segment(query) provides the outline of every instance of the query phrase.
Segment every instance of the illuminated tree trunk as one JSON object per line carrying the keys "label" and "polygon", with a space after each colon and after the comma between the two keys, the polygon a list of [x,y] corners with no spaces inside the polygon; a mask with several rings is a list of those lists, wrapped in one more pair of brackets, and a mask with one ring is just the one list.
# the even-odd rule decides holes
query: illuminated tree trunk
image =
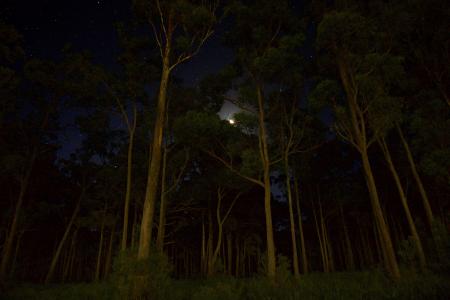
{"label": "illuminated tree trunk", "polygon": [[166,220],[166,179],[167,157],[167,150],[164,146],[163,152],[164,150],[163,157],[162,170],[161,183],[160,204],[159,219],[157,235],[156,243],[156,247],[159,252],[163,252],[165,232]]}
{"label": "illuminated tree trunk", "polygon": [[133,125],[129,129],[129,137],[127,155],[127,172],[126,191],[124,207],[124,214],[122,236],[121,249],[122,251],[126,250],[127,246],[128,235],[129,213],[129,209],[131,196],[132,174],[133,152],[134,142],[134,138],[136,126],[137,113],[136,112],[136,105],[134,107]]}
{"label": "illuminated tree trunk", "polygon": [[4,280],[6,277],[11,258],[14,242],[16,238],[18,224],[21,213],[23,203],[28,186],[32,170],[36,156],[34,152],[31,158],[31,162],[26,172],[24,177],[20,180],[20,190],[15,209],[14,214],[9,231],[6,236],[7,236],[4,246],[2,256],[0,267],[0,282]]}
{"label": "illuminated tree trunk", "polygon": [[294,176],[294,188],[296,200],[297,213],[298,217],[299,227],[300,240],[301,244],[302,263],[303,273],[306,274],[308,273],[308,263],[307,259],[305,242],[304,235],[302,219],[302,215],[301,211],[298,187],[298,183],[296,178]]}
{"label": "illuminated tree trunk", "polygon": [[113,245],[114,241],[115,230],[114,225],[111,229],[110,239],[109,240],[108,253],[106,259],[104,271],[104,275],[105,277],[108,276],[110,271],[112,260]]}
{"label": "illuminated tree trunk", "polygon": [[261,86],[257,86],[258,113],[259,133],[259,145],[260,157],[262,162],[263,170],[264,198],[265,217],[266,225],[267,256],[267,274],[269,278],[274,278],[276,273],[276,255],[273,231],[273,227],[271,205],[271,193],[270,170],[270,162],[268,150],[267,133],[266,134],[263,92]]}
{"label": "illuminated tree trunk", "polygon": [[433,224],[434,218],[429,199],[419,174],[418,173],[411,151],[407,142],[399,125],[396,125],[397,130],[403,145],[404,146],[411,169],[418,188],[421,195],[423,204],[429,227],[431,228]]}
{"label": "illuminated tree trunk", "polygon": [[65,282],[67,279],[70,273],[71,269],[71,267],[73,264],[75,253],[76,239],[78,231],[76,228],[72,236],[71,244],[69,248],[69,253],[66,265],[63,272],[62,282]]}
{"label": "illuminated tree trunk", "polygon": [[60,255],[64,245],[68,237],[80,208],[82,198],[84,197],[84,190],[82,190],[81,195],[80,195],[75,208],[73,212],[70,220],[67,226],[63,236],[59,244],[57,249],[51,262],[50,267],[45,279],[44,283],[47,284],[52,280],[56,266],[59,260]]}
{"label": "illuminated tree trunk", "polygon": [[145,259],[149,257],[152,232],[155,204],[158,189],[158,185],[160,181],[161,157],[161,149],[163,138],[163,132],[165,116],[167,89],[170,72],[169,59],[171,52],[170,39],[168,39],[163,61],[163,68],[162,72],[157,105],[155,125],[152,138],[152,143],[150,163],[145,196],[142,220],[141,219],[140,236],[138,254],[138,259]]}
{"label": "illuminated tree trunk", "polygon": [[102,223],[101,225],[100,234],[99,245],[97,259],[96,269],[95,273],[94,280],[97,281],[100,279],[100,271],[102,254],[103,250],[104,236],[104,230],[105,226],[106,216],[107,205],[105,203],[105,206]]}
{"label": "illuminated tree trunk", "polygon": [[354,256],[348,231],[348,229],[347,225],[345,221],[343,209],[341,203],[339,203],[339,207],[341,218],[342,228],[343,226],[344,238],[345,248],[344,255],[348,271],[349,270],[354,270],[355,267]]}
{"label": "illuminated tree trunk", "polygon": [[354,145],[360,153],[367,186],[368,187],[371,204],[374,216],[382,242],[383,251],[386,253],[388,265],[388,271],[394,279],[400,279],[400,273],[387,223],[386,223],[380,203],[378,192],[367,152],[369,144],[366,131],[366,120],[363,112],[358,104],[357,97],[357,92],[348,69],[343,58],[339,56],[338,61],[338,66],[340,77],[346,93],[348,105],[350,113],[350,117],[352,132],[352,139]]}
{"label": "illuminated tree trunk", "polygon": [[297,279],[299,276],[299,269],[298,256],[296,238],[296,233],[294,216],[293,207],[293,203],[290,178],[289,171],[288,153],[285,153],[284,158],[284,166],[286,177],[286,188],[288,201],[289,213],[290,227],[292,247],[293,267],[294,271],[294,275]]}
{"label": "illuminated tree trunk", "polygon": [[426,265],[426,261],[424,252],[422,244],[419,236],[413,219],[410,211],[408,202],[404,191],[398,174],[393,163],[388,146],[384,138],[378,139],[378,141],[387,162],[390,170],[394,178],[395,183],[399,194],[402,205],[406,215],[411,234],[413,238],[418,256],[421,269],[425,271]]}
{"label": "illuminated tree trunk", "polygon": [[208,269],[208,276],[214,275],[216,263],[219,255],[220,248],[222,244],[223,234],[223,225],[230,213],[235,203],[239,196],[239,194],[234,198],[228,209],[222,219],[221,210],[222,202],[224,195],[223,190],[219,187],[217,191],[217,196],[218,198],[216,212],[216,216],[218,232],[216,244],[214,251],[211,257],[210,265]]}

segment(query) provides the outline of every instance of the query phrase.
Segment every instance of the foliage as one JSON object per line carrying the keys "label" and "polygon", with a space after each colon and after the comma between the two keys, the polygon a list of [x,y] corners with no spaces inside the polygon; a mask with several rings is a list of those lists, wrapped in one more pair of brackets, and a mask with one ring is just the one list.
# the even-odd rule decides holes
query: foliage
{"label": "foliage", "polygon": [[[145,295],[154,299],[165,299],[171,284],[170,275],[172,268],[165,255],[153,250],[147,260],[137,260],[136,250],[127,250],[118,254],[114,261],[113,268],[113,272],[111,276],[111,281],[114,287],[117,299],[128,299],[134,296],[138,287],[140,295]],[[143,284],[137,287],[136,283],[138,281]]]}
{"label": "foliage", "polygon": [[[373,271],[371,272],[323,274],[316,273],[302,276],[298,282],[279,282],[276,286],[265,278],[258,278],[238,280],[224,277],[203,281],[174,281],[169,284],[170,291],[162,298],[152,298],[150,299],[191,300],[274,300],[343,299],[348,300],[355,299],[371,299],[375,300],[392,299],[407,299],[411,300],[428,299],[447,299],[450,295],[449,277],[439,277],[431,274],[423,275],[411,275],[396,283],[392,282],[381,273]],[[8,298],[12,300],[19,299],[23,300],[34,299],[38,300],[57,299],[113,299],[114,286],[107,284],[75,284],[43,287],[34,285],[18,286],[7,294]]]}

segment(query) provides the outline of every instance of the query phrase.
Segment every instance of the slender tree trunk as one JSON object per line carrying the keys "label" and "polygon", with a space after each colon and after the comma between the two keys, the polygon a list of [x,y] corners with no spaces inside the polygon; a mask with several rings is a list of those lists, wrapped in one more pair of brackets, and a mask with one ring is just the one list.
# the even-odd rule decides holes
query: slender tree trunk
{"label": "slender tree trunk", "polygon": [[208,276],[212,275],[215,265],[214,267],[213,260],[213,237],[214,239],[213,232],[212,213],[210,209],[208,212],[208,231],[207,250],[207,276]]}
{"label": "slender tree trunk", "polygon": [[[131,197],[132,175],[133,151],[134,143],[134,139],[136,124],[136,112],[134,114],[133,127],[129,131],[129,137],[127,155],[127,171],[126,190],[124,208],[123,228],[122,233],[121,249],[122,251],[126,250],[127,246],[128,235],[129,213],[129,209]],[[134,110],[137,111],[135,107]]]}
{"label": "slender tree trunk", "polygon": [[1,263],[0,264],[0,283],[4,280],[8,272],[8,266],[10,265],[10,261],[14,242],[17,234],[17,229],[24,199],[26,194],[30,178],[36,155],[33,151],[31,159],[31,163],[26,171],[25,176],[21,179],[20,186],[20,190],[18,198],[16,205],[14,214],[9,231],[6,235],[6,239],[3,250]]}
{"label": "slender tree trunk", "polygon": [[13,259],[12,264],[10,275],[11,276],[15,274],[16,263],[17,261],[19,251],[22,238],[24,231],[20,231],[18,235],[17,236],[16,246],[15,248],[14,255]]}
{"label": "slender tree trunk", "polygon": [[61,252],[66,241],[72,228],[74,222],[79,211],[82,199],[84,196],[84,190],[83,188],[80,195],[75,208],[73,212],[70,220],[67,226],[63,236],[60,242],[53,258],[51,262],[50,267],[45,279],[44,283],[47,284],[52,280],[54,272],[60,256]]}
{"label": "slender tree trunk", "polygon": [[202,235],[201,254],[201,269],[202,275],[206,274],[207,259],[206,248],[206,236],[204,220],[204,216],[202,216]]}
{"label": "slender tree trunk", "polygon": [[363,167],[365,171],[366,175],[366,179],[368,187],[372,202],[372,206],[381,239],[381,245],[386,256],[387,262],[389,266],[389,270],[394,279],[400,279],[400,273],[391,238],[388,227],[384,218],[381,206],[379,201],[378,194],[375,182],[367,153],[366,150],[362,152]]}
{"label": "slender tree trunk", "polygon": [[368,188],[373,212],[382,240],[382,245],[387,256],[389,266],[388,270],[392,277],[396,280],[400,278],[400,273],[391,238],[381,207],[378,192],[367,152],[369,144],[366,131],[366,120],[361,108],[358,103],[357,94],[357,88],[354,86],[350,70],[347,66],[344,56],[340,52],[337,62],[341,80],[347,96],[347,100],[350,113],[350,118],[352,129],[352,135],[351,139],[359,152],[360,152],[366,181]]}
{"label": "slender tree trunk", "polygon": [[302,260],[303,273],[306,274],[308,273],[308,263],[307,259],[305,243],[303,227],[302,218],[299,195],[298,184],[297,178],[294,177],[294,188],[296,200],[297,213],[298,217],[299,227],[300,240],[301,244]]}
{"label": "slender tree trunk", "polygon": [[132,227],[131,245],[131,248],[134,249],[136,244],[136,239],[138,228],[136,227],[138,227],[137,223],[138,225],[137,215],[138,217],[137,210],[137,205],[135,205],[134,210],[134,215]]}
{"label": "slender tree trunk", "polygon": [[138,256],[139,259],[145,259],[149,257],[152,232],[155,204],[158,189],[158,185],[160,181],[161,157],[163,137],[163,131],[165,120],[166,98],[170,72],[169,59],[171,53],[170,36],[167,40],[163,61],[163,66],[160,84],[156,113],[155,128],[154,126],[150,163],[149,169],[144,203],[143,214],[141,222]]}
{"label": "slender tree trunk", "polygon": [[354,256],[348,231],[347,225],[345,221],[344,213],[343,208],[341,203],[339,201],[339,206],[344,235],[344,239],[345,245],[344,249],[345,249],[344,254],[346,265],[348,270],[353,270],[355,269]]}
{"label": "slender tree trunk", "polygon": [[112,261],[112,256],[114,240],[115,230],[115,226],[112,226],[111,231],[109,242],[108,251],[106,259],[104,271],[104,275],[105,277],[109,275],[110,270]]}
{"label": "slender tree trunk", "polygon": [[163,153],[162,173],[161,180],[161,184],[160,203],[159,220],[159,224],[157,234],[156,247],[159,252],[163,252],[166,221],[166,178],[167,156],[167,150],[164,146]]}
{"label": "slender tree trunk", "polygon": [[211,262],[211,268],[209,269],[208,276],[212,276],[215,271],[215,268],[221,245],[222,245],[223,233],[223,224],[227,219],[238,198],[239,198],[239,194],[235,197],[222,218],[221,213],[222,202],[224,195],[223,190],[219,187],[217,191],[217,196],[218,198],[216,212],[216,216],[218,231],[216,246],[212,255]]}
{"label": "slender tree trunk", "polygon": [[99,243],[96,268],[94,279],[96,281],[98,281],[100,278],[101,261],[103,249],[104,237],[104,231],[106,218],[107,204],[105,204],[105,206],[102,223],[101,226]]}
{"label": "slender tree trunk", "polygon": [[296,235],[294,215],[293,208],[293,203],[290,178],[289,171],[288,153],[285,153],[284,162],[284,166],[286,177],[286,187],[288,202],[289,211],[290,227],[292,247],[293,267],[294,271],[294,275],[297,279],[299,276],[299,270],[298,255],[296,239]]}
{"label": "slender tree trunk", "polygon": [[316,231],[318,238],[321,256],[322,260],[323,268],[324,272],[327,273],[329,272],[329,269],[327,255],[324,242],[323,239],[320,228],[319,227],[319,223],[317,219],[317,215],[314,206],[313,209],[313,214],[315,223]]}
{"label": "slender tree trunk", "polygon": [[75,251],[76,239],[78,231],[76,228],[72,236],[71,244],[69,248],[69,253],[67,263],[64,269],[63,273],[62,282],[64,282],[67,280],[68,276],[70,273],[71,267],[73,264],[74,257],[75,255]]}
{"label": "slender tree trunk", "polygon": [[267,136],[265,123],[264,102],[263,90],[261,86],[257,86],[258,111],[259,127],[259,147],[261,160],[263,165],[263,172],[264,194],[266,230],[267,250],[267,274],[269,278],[274,278],[276,273],[276,254],[273,231],[273,227],[271,205],[271,193],[270,170],[270,162],[268,148]]}
{"label": "slender tree trunk", "polygon": [[230,232],[227,236],[227,253],[228,257],[227,261],[228,265],[228,275],[232,276],[232,263],[233,259],[232,250],[232,237]]}
{"label": "slender tree trunk", "polygon": [[399,125],[397,123],[396,127],[401,140],[406,152],[409,163],[415,180],[418,188],[421,195],[424,208],[428,223],[429,227],[431,228],[433,224],[434,218],[429,199],[426,191],[424,187],[421,179],[416,167],[416,165],[412,155],[411,151],[407,142]]}
{"label": "slender tree trunk", "polygon": [[413,238],[415,244],[418,257],[421,269],[425,271],[426,265],[426,261],[424,252],[421,240],[419,236],[413,219],[410,211],[408,202],[400,180],[399,176],[395,167],[393,163],[391,155],[387,144],[384,138],[378,140],[381,148],[387,162],[390,170],[394,178],[395,183],[399,194],[402,205],[406,215],[411,234]]}
{"label": "slender tree trunk", "polygon": [[240,252],[239,241],[236,237],[235,241],[236,249],[235,254],[236,252],[235,267],[235,274],[236,278],[238,278],[240,274]]}

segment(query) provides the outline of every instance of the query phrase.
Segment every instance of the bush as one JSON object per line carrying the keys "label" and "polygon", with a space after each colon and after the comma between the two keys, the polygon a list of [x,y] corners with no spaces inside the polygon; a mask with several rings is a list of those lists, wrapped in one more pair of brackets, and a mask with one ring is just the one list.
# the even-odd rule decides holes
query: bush
{"label": "bush", "polygon": [[171,283],[170,275],[172,268],[166,256],[156,251],[151,251],[150,257],[145,260],[137,260],[136,250],[129,250],[120,253],[115,259],[113,265],[113,272],[111,276],[111,282],[115,290],[115,294],[118,299],[146,298],[154,300],[165,299],[169,290]]}

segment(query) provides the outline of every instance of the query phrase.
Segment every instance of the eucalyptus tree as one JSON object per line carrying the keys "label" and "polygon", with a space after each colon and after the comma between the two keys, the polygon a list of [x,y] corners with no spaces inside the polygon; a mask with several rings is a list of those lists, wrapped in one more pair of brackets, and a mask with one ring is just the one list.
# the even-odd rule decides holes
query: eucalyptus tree
{"label": "eucalyptus tree", "polygon": [[136,131],[138,124],[138,118],[143,107],[143,101],[148,97],[145,88],[158,74],[152,56],[148,54],[151,44],[148,38],[136,34],[132,29],[121,24],[116,27],[121,51],[117,58],[118,68],[113,72],[100,65],[93,63],[89,53],[73,53],[67,51],[65,60],[67,89],[72,95],[73,101],[72,105],[88,110],[102,110],[112,115],[117,114],[127,135],[126,168],[126,183],[124,197],[123,220],[121,250],[126,250],[128,239],[129,209],[132,195],[133,177],[133,167]]}
{"label": "eucalyptus tree", "polygon": [[[339,91],[333,94],[332,90],[337,91],[336,83],[325,81],[319,83],[316,91],[328,93],[327,100],[330,100],[336,116],[335,131],[338,135],[354,147],[360,154],[373,211],[386,259],[388,270],[392,277],[398,279],[400,274],[390,233],[380,202],[378,190],[369,158],[368,150],[378,137],[377,127],[373,132],[368,124],[370,111],[373,103],[380,99],[388,97],[390,92],[388,84],[401,69],[401,59],[389,54],[388,49],[384,49],[379,39],[380,35],[374,22],[357,13],[350,11],[330,12],[325,15],[318,28],[317,46],[326,51],[343,88],[345,97],[344,103],[339,102]],[[382,74],[383,81],[379,79]]]}
{"label": "eucalyptus tree", "polygon": [[257,133],[258,147],[257,152],[247,152],[247,156],[254,156],[252,161],[258,161],[263,172],[261,180],[251,180],[264,188],[264,203],[266,219],[267,261],[267,275],[272,278],[276,275],[276,253],[273,232],[273,225],[271,207],[271,185],[270,178],[272,161],[270,151],[270,133],[267,123],[268,114],[270,110],[268,96],[271,84],[282,84],[278,79],[284,75],[289,76],[298,72],[289,72],[299,66],[296,55],[303,40],[303,35],[299,30],[297,18],[292,12],[287,1],[261,1],[257,3],[252,3],[245,1],[237,1],[232,7],[235,19],[235,23],[229,36],[229,45],[235,50],[238,64],[242,71],[239,99],[235,100],[244,107],[253,107],[256,118],[255,129]]}
{"label": "eucalyptus tree", "polygon": [[138,259],[145,259],[149,257],[155,204],[160,180],[160,174],[162,154],[163,132],[166,114],[167,102],[167,90],[171,72],[179,65],[189,60],[198,53],[208,38],[212,35],[214,26],[217,20],[216,15],[218,4],[216,0],[204,1],[191,1],[187,0],[177,1],[143,0],[134,0],[135,11],[142,16],[149,22],[161,60],[161,75],[157,100],[155,122],[151,145],[151,155],[149,159],[149,167],[141,226],[138,254]]}

